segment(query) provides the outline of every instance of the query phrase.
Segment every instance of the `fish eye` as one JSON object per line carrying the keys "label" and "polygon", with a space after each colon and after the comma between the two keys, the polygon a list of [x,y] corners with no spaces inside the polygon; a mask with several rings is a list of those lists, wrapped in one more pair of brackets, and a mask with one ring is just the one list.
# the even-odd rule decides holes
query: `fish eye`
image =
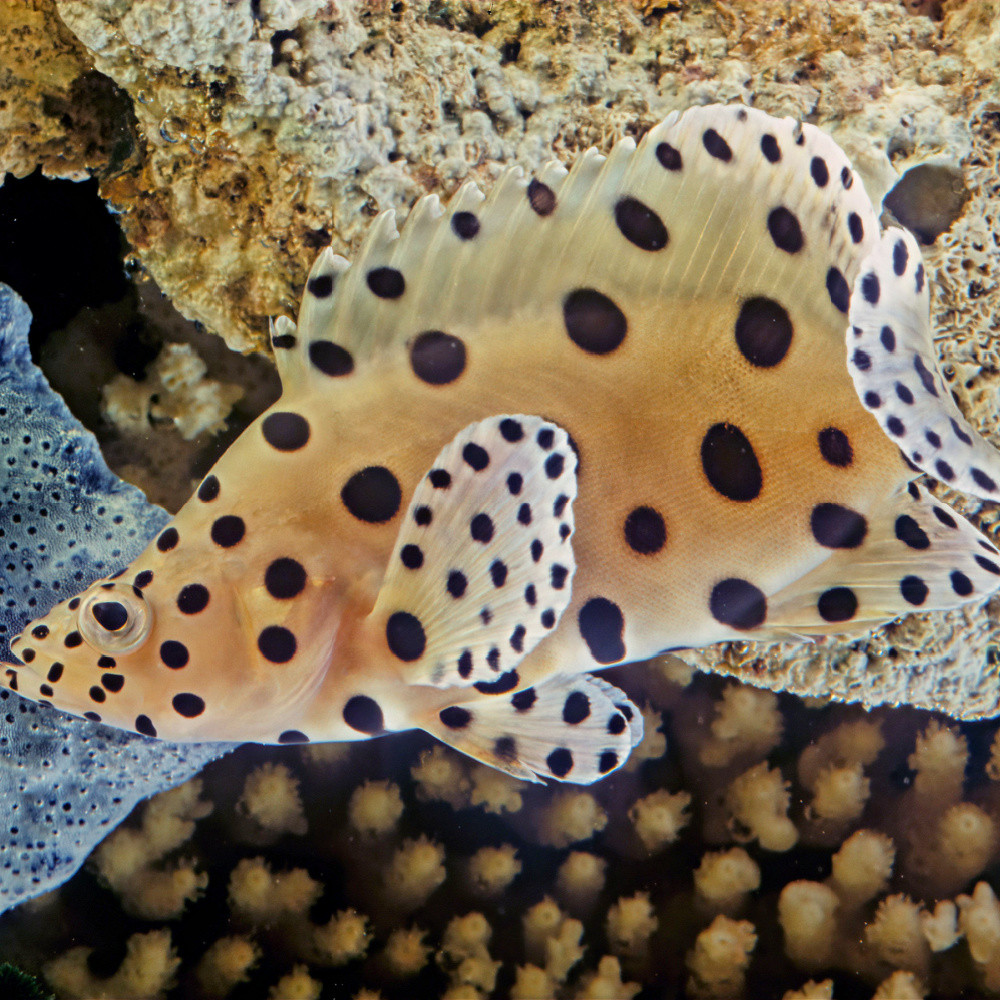
{"label": "fish eye", "polygon": [[135,649],[145,641],[152,627],[152,610],[140,592],[123,588],[108,589],[103,587],[84,599],[78,610],[78,629],[88,644],[102,654],[126,653]]}

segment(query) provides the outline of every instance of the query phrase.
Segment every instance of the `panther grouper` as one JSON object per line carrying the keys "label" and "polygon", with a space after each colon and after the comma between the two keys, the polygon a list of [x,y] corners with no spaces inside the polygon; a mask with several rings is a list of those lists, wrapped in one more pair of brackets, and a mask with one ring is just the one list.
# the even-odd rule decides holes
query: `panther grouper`
{"label": "panther grouper", "polygon": [[881,234],[872,204],[840,148],[817,128],[734,104],[675,113],[638,143],[623,138],[605,158],[591,149],[569,170],[554,162],[529,182],[514,168],[485,197],[469,182],[443,207],[434,195],[417,201],[400,236],[391,211],[378,216],[354,264],[326,249],[311,270],[297,324],[281,318],[271,332],[284,395],[233,444],[174,519],[126,570],[101,580],[31,624],[12,648],[24,665],[4,665],[10,688],[78,715],[167,740],[293,742],[355,739],[418,727],[477,759],[521,778],[592,782],[621,765],[641,736],[642,716],[625,695],[592,672],[663,651],[732,640],[863,632],[904,613],[981,601],[1000,584],[1000,555],[984,534],[913,481],[921,471],[981,497],[998,498],[1000,457],[962,417],[940,375],[930,335],[927,280],[914,238],[896,228]]}

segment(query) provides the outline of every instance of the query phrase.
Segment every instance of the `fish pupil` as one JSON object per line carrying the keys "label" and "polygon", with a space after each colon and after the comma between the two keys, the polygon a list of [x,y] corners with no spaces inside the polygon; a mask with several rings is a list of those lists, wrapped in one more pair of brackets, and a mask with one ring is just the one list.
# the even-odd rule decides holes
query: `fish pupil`
{"label": "fish pupil", "polygon": [[117,601],[95,603],[92,608],[92,613],[97,622],[106,630],[113,632],[121,630],[126,624],[128,620],[128,612],[124,605]]}

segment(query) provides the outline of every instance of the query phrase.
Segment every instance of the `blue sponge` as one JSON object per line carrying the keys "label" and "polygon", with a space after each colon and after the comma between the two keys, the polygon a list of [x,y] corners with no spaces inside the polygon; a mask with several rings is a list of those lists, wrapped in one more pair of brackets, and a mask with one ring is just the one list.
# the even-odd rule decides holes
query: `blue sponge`
{"label": "blue sponge", "polygon": [[[30,621],[58,602],[132,561],[170,516],[108,470],[94,437],[80,425],[31,360],[27,340],[31,316],[26,304],[7,286],[0,283],[0,660],[12,661],[9,642]],[[209,762],[229,752],[235,744],[170,744],[87,722],[0,689],[0,805],[5,821],[0,830],[0,912],[63,883],[81,866],[91,851],[142,799],[183,782]]]}

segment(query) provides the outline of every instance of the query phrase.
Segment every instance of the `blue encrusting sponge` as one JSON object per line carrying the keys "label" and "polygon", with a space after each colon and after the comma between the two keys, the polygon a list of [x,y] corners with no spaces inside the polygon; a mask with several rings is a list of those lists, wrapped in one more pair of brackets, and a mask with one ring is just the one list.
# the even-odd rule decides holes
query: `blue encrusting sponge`
{"label": "blue encrusting sponge", "polygon": [[[0,283],[0,660],[11,660],[10,639],[53,604],[134,559],[170,516],[108,470],[93,436],[80,425],[31,360],[27,341],[31,315],[25,303],[7,286]],[[170,744],[102,726],[24,699],[7,689],[0,692],[0,804],[6,825],[0,832],[0,912],[61,884],[75,873],[92,850],[142,799],[179,784],[233,748],[234,744]]]}

